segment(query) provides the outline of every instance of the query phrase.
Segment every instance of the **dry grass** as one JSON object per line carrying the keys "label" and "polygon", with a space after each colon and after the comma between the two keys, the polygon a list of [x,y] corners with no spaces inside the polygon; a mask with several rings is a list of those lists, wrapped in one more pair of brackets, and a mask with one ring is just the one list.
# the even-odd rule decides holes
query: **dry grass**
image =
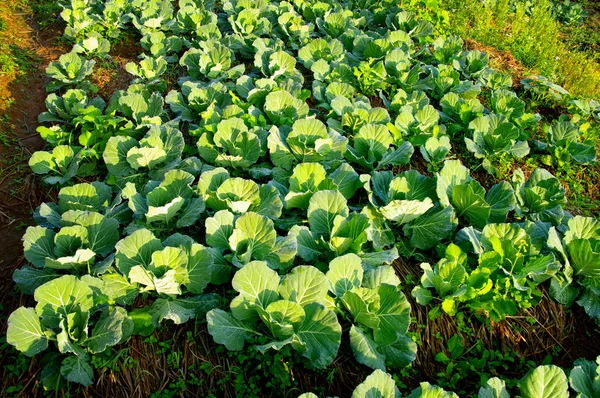
{"label": "dry grass", "polygon": [[466,38],[465,43],[466,49],[470,51],[477,50],[488,54],[490,67],[502,72],[510,74],[513,81],[513,90],[515,90],[522,86],[520,82],[525,76],[526,72],[526,69],[519,60],[515,58],[511,52],[506,50],[500,50],[492,46],[486,45],[472,38]]}

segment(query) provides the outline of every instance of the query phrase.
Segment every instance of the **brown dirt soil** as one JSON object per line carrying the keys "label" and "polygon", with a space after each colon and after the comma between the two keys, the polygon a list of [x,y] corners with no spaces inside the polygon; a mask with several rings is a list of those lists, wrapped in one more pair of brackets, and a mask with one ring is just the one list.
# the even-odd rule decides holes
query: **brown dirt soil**
{"label": "brown dirt soil", "polygon": [[[28,163],[31,153],[43,148],[44,143],[36,131],[38,114],[44,111],[46,94],[44,88],[48,80],[45,76],[45,67],[63,52],[51,43],[56,35],[49,30],[39,31],[30,16],[13,10],[7,2],[0,3],[0,15],[7,24],[7,29],[0,35],[2,39],[8,41],[14,53],[22,52],[27,54],[27,59],[31,62],[28,67],[20,68],[20,73],[0,74],[0,137],[0,215],[0,309],[3,313],[0,317],[0,328],[3,334],[6,329],[6,316],[24,302],[24,297],[15,291],[12,275],[14,269],[18,268],[24,260],[21,239],[26,225],[31,223],[31,211],[48,196],[46,190],[39,187],[37,180],[31,173]],[[11,359],[5,357],[3,352],[0,362],[3,369]],[[3,392],[6,386],[4,376],[1,385]]]}
{"label": "brown dirt soil", "polygon": [[128,87],[134,77],[125,70],[126,63],[140,61],[135,57],[143,52],[139,44],[135,42],[130,37],[126,37],[117,45],[110,49],[111,57],[108,61],[97,62],[93,73],[90,78],[91,82],[98,87],[99,91],[98,93],[104,100],[108,102],[114,93],[118,90]]}
{"label": "brown dirt soil", "polygon": [[[3,2],[0,6],[0,14],[7,23],[8,28],[3,36],[14,45],[15,51],[27,51],[35,53],[34,62],[19,74],[0,75],[0,111],[4,116],[0,129],[0,133],[5,138],[0,145],[0,252],[3,256],[0,260],[0,281],[2,292],[2,301],[4,305],[4,295],[12,290],[11,274],[22,259],[22,248],[21,239],[23,232],[23,223],[28,224],[31,218],[31,210],[43,200],[45,193],[38,186],[28,166],[28,161],[32,152],[43,148],[44,143],[36,131],[38,114],[44,111],[46,94],[44,88],[48,80],[45,75],[45,67],[62,53],[60,49],[50,44],[48,32],[36,30],[32,19],[22,13],[16,12]],[[6,311],[11,310],[5,306]]]}

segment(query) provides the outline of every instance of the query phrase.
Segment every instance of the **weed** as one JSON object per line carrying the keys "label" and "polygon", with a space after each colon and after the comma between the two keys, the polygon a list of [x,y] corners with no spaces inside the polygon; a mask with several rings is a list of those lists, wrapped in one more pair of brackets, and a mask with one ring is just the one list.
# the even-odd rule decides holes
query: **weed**
{"label": "weed", "polygon": [[513,1],[503,0],[484,2],[453,0],[442,2],[435,0],[419,1],[413,0],[401,2],[403,6],[418,13],[421,18],[428,20],[435,26],[438,22],[440,13],[449,12],[452,16],[446,26],[446,36],[458,35],[464,38],[472,38],[486,46],[493,46],[500,50],[508,50],[525,66],[530,69],[530,73],[541,74],[566,87],[575,95],[596,98],[600,98],[600,67],[594,61],[595,57],[589,57],[587,52],[579,52],[569,39],[562,41],[563,33],[579,29],[584,31],[577,35],[591,39],[587,49],[597,45],[593,37],[600,34],[598,30],[589,31],[582,27],[565,28],[555,19],[552,9],[552,3],[548,0],[532,0],[530,7],[523,1]]}
{"label": "weed", "polygon": [[129,355],[129,348],[125,347],[116,352],[112,350],[107,350],[101,353],[92,355],[91,364],[94,368],[101,371],[104,370],[108,370],[114,372],[120,372],[124,368],[131,369],[136,363],[135,359]]}
{"label": "weed", "polygon": [[34,15],[35,19],[39,25],[40,29],[44,29],[56,23],[58,19],[57,20],[57,16],[62,9],[59,5],[58,2],[45,0],[28,0],[29,6]]}
{"label": "weed", "polygon": [[511,374],[522,374],[537,365],[532,361],[528,361],[509,350],[504,352],[496,347],[486,348],[480,340],[470,347],[466,347],[460,336],[456,334],[447,341],[447,351],[438,353],[435,360],[446,365],[445,371],[437,373],[437,384],[443,387],[454,390],[458,394],[466,394],[469,389],[476,390],[478,386],[486,383],[489,378],[503,375],[508,387],[515,386],[518,380],[507,377]]}

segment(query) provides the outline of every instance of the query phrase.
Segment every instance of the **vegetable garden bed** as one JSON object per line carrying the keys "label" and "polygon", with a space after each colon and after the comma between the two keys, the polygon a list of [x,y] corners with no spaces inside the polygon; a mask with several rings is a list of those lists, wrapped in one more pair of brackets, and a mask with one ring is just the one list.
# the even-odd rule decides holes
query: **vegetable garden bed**
{"label": "vegetable garden bed", "polygon": [[[574,167],[596,176],[600,103],[576,98],[544,77],[526,78],[515,92],[511,76],[490,68],[486,53],[466,50],[461,37],[432,38],[433,26],[388,1],[308,2],[165,0],[61,1],[64,36],[74,47],[48,66],[47,111],[40,114],[38,131],[48,147],[31,155],[29,166],[56,199],[39,204],[22,239],[26,262],[12,277],[28,303],[9,315],[6,341],[32,360],[26,394],[41,394],[45,389],[90,395],[141,396],[297,396],[308,390],[320,396],[401,396],[454,396],[441,388],[466,396],[564,397],[570,390],[592,398],[600,393],[596,346],[600,313],[600,227],[597,210],[581,216],[556,175]],[[541,98],[556,111],[542,116],[537,107]]]}

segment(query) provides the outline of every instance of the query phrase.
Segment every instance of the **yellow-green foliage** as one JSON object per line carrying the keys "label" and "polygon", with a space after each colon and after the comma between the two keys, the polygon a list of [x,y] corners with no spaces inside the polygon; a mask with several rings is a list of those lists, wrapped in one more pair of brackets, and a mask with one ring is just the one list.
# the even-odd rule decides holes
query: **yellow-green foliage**
{"label": "yellow-green foliage", "polygon": [[[533,6],[526,8],[524,0],[491,0],[477,1],[451,0],[443,2],[436,0],[408,0],[400,2],[402,7],[415,10],[422,18],[435,21],[436,32],[446,36],[455,34],[465,38],[472,38],[487,46],[492,46],[502,50],[509,50],[523,65],[530,73],[543,75],[568,89],[573,95],[578,96],[600,99],[600,66],[587,54],[573,50],[563,40],[560,23],[554,19],[551,13],[552,3],[548,0],[532,0]],[[447,19],[442,17],[446,12],[451,16]]]}

